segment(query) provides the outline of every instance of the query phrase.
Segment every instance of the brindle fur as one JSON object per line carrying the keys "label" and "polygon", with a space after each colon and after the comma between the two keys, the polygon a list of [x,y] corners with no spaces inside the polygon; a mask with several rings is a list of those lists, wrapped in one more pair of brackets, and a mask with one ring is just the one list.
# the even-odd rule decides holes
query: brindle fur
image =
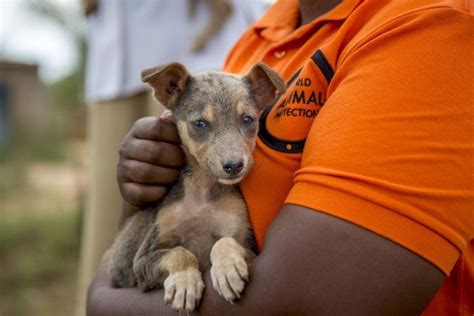
{"label": "brindle fur", "polygon": [[[173,112],[187,160],[187,165],[179,179],[158,207],[138,213],[128,220],[113,246],[113,254],[110,269],[113,287],[137,287],[143,291],[165,286],[165,299],[174,309],[192,311],[201,297],[204,286],[200,271],[210,267],[214,287],[225,299],[232,301],[239,297],[248,276],[248,265],[254,256],[251,250],[251,232],[245,203],[236,184],[249,172],[253,163],[252,154],[255,144],[258,126],[258,117],[264,107],[273,101],[277,92],[284,92],[285,86],[279,76],[263,64],[256,64],[244,78],[224,73],[212,72],[191,76],[182,64],[174,63],[143,71],[142,78],[153,87],[155,98]],[[225,172],[226,162],[243,161],[242,171]],[[206,119],[206,128],[196,126],[195,122]],[[253,121],[243,120],[249,116]]]}

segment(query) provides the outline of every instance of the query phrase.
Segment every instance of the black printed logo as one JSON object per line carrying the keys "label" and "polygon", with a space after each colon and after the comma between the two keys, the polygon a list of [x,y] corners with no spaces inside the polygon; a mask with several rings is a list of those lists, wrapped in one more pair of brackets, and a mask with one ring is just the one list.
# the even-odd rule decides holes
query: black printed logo
{"label": "black printed logo", "polygon": [[282,99],[275,110],[274,119],[277,119],[283,116],[292,117],[314,118],[318,113],[320,108],[324,105],[325,101],[324,94],[320,91],[316,91],[312,89],[306,89],[312,85],[312,80],[309,78],[300,78],[296,81],[295,88],[286,98]]}

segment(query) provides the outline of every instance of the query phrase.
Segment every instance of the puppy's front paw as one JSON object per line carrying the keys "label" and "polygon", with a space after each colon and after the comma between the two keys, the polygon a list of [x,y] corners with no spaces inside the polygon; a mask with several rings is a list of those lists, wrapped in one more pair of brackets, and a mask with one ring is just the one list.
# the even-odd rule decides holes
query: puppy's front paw
{"label": "puppy's front paw", "polygon": [[201,274],[198,269],[190,268],[186,270],[173,273],[168,276],[164,283],[165,294],[164,299],[167,304],[171,304],[173,309],[180,310],[193,311],[199,303],[205,286]]}
{"label": "puppy's front paw", "polygon": [[236,298],[240,298],[240,295],[245,286],[245,281],[248,281],[249,274],[247,264],[243,257],[235,253],[231,253],[215,260],[211,268],[211,276],[214,289],[228,301],[232,303]]}

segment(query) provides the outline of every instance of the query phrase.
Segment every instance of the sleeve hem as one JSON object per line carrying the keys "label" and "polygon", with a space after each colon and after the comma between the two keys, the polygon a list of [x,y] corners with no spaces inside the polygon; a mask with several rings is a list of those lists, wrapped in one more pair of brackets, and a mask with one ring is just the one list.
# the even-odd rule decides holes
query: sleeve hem
{"label": "sleeve hem", "polygon": [[[449,275],[460,254],[460,250],[449,241],[429,228],[403,215],[367,201],[338,190],[313,183],[303,182],[298,182],[292,189],[284,204],[293,204],[313,209],[343,219],[380,235],[419,255],[437,267],[447,275]],[[309,197],[308,192],[317,192]]]}

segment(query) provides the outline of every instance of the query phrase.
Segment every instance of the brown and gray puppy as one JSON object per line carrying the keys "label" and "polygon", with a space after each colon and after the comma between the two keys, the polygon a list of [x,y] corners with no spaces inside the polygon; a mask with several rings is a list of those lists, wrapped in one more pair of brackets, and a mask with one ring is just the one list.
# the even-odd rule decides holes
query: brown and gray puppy
{"label": "brown and gray puppy", "polygon": [[253,162],[252,153],[254,149],[258,127],[258,119],[263,108],[273,102],[277,93],[283,93],[286,87],[282,79],[266,65],[260,63],[253,66],[244,77],[224,73],[212,72],[191,76],[185,67],[177,62],[143,71],[142,79],[153,87],[155,98],[173,113],[188,163],[178,181],[156,209],[138,213],[130,218],[114,243],[110,269],[114,287],[130,287],[137,286],[143,291],[164,286],[166,302],[171,303],[174,309],[193,311],[198,304],[204,288],[201,271],[211,266],[212,285],[218,293],[230,302],[239,297],[248,279],[248,265],[255,255],[250,251],[248,242],[251,235],[246,206],[236,185],[251,169]]}

